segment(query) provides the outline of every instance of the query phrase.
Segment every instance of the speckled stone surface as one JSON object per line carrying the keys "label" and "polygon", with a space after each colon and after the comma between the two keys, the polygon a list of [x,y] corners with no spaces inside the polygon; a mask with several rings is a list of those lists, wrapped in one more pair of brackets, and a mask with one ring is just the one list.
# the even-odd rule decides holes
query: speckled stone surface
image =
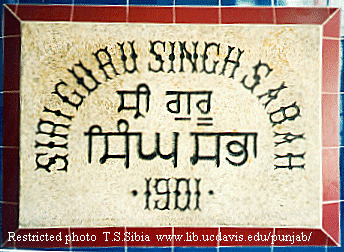
{"label": "speckled stone surface", "polygon": [[[320,26],[195,25],[56,23],[22,22],[20,173],[20,228],[75,226],[79,227],[112,226],[242,226],[321,227],[321,221],[321,31]],[[126,137],[129,157],[104,158],[104,153],[121,155],[125,154]],[[160,156],[148,155],[157,152],[156,133],[160,133]],[[195,158],[197,136],[200,156],[209,158]],[[180,92],[180,112],[176,113],[178,106],[176,92]],[[140,147],[139,136],[142,136],[142,156],[138,151]],[[122,93],[124,109],[120,110]],[[138,110],[125,108],[136,107],[139,99]]]}

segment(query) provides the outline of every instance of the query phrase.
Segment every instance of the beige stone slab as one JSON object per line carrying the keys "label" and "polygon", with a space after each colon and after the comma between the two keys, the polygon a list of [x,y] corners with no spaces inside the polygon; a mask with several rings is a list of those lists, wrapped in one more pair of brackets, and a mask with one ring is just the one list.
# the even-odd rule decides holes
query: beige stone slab
{"label": "beige stone slab", "polygon": [[[56,23],[23,22],[22,27],[20,162],[20,228],[74,226],[78,227],[119,226],[278,226],[321,227],[321,95],[321,26],[195,25]],[[105,132],[108,137],[108,154],[124,154],[125,135],[116,135],[120,119],[128,122],[129,167],[125,167],[125,158],[109,158],[103,163],[99,162],[105,151]],[[154,152],[156,133],[160,133],[160,149],[162,154],[170,154],[174,145],[173,136],[178,134],[175,159],[156,157],[151,160],[144,160],[138,156],[138,139],[142,132],[142,152],[147,155]],[[115,76],[109,64],[104,69],[111,79],[106,78],[94,53],[105,48],[110,55],[114,66],[119,75]],[[219,141],[219,167],[214,159],[193,161],[189,159],[195,154],[195,134],[199,135],[200,156],[215,156],[217,137]],[[85,71],[74,65],[81,62],[101,84],[94,86],[94,81],[87,76],[84,80],[90,92],[77,83],[70,70],[74,67],[76,76],[85,76]],[[181,73],[180,42],[184,42],[194,61],[193,43],[198,42],[196,52],[197,56],[194,72],[190,62],[185,57]],[[166,103],[175,99],[177,95],[167,95],[166,91],[185,92],[180,94],[181,113],[170,113]],[[134,73],[124,72],[120,42],[124,44],[124,49],[128,71],[134,67],[130,47],[132,40],[137,57],[136,61],[137,69]],[[123,94],[126,106],[136,106],[138,96],[140,102],[139,111],[143,116],[134,119],[135,110],[119,110],[121,103],[119,91],[134,91]],[[94,124],[102,128],[102,134],[92,136],[92,155],[89,163],[89,131]],[[150,51],[152,41],[160,41],[155,44],[155,52],[162,56],[164,72],[151,72],[148,67],[158,70],[161,62]],[[38,134],[39,130],[47,132],[56,124],[69,125],[55,128],[57,134],[67,134],[67,138]],[[83,102],[77,109],[56,94],[56,85],[62,81],[67,84],[58,85],[57,91],[76,104],[83,95]],[[234,64],[226,61],[229,47],[233,49],[228,59],[235,62],[241,49],[240,64],[235,70],[234,78],[230,78]],[[260,62],[272,69],[269,74],[266,66],[256,67],[261,82],[253,90],[255,67]],[[149,108],[147,112],[147,89],[140,89],[140,94],[134,92],[140,84],[146,84],[149,89]],[[175,43],[174,72],[170,72],[172,47],[170,41]],[[74,117],[70,119],[43,110],[45,108]],[[64,159],[54,155],[67,156],[67,171],[57,170],[65,166]],[[101,63],[107,62],[107,55],[103,52],[98,54]],[[208,48],[204,71],[203,62],[206,45],[212,45]],[[287,133],[304,137],[283,139]],[[165,194],[167,181],[169,185],[169,203]],[[215,66],[215,73],[206,74],[214,67],[214,61],[218,61]],[[153,209],[156,203],[158,208],[168,206],[168,210]],[[207,93],[197,94],[190,92],[212,92],[209,100]],[[39,124],[40,120],[53,122],[50,126],[46,123]],[[278,167],[288,165],[291,159],[291,169]],[[187,109],[188,96],[190,100],[190,114]],[[170,103],[171,111],[176,109],[175,103]],[[189,191],[185,182],[182,178],[189,180]],[[150,178],[148,198],[146,186]],[[180,210],[187,205],[189,196],[189,209]],[[210,107],[208,112],[205,100],[209,101]],[[122,122],[120,129],[122,133],[125,128]],[[37,162],[48,168],[37,167]],[[67,144],[68,149],[58,147]],[[198,123],[212,123],[206,126]],[[276,98],[267,103],[277,93]],[[41,146],[50,142],[55,144]],[[178,116],[185,120],[176,120]]]}

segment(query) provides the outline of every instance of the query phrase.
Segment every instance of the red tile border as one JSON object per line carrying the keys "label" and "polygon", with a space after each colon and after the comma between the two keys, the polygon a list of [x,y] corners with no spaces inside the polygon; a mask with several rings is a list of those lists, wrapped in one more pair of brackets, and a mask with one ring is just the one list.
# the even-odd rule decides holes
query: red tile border
{"label": "red tile border", "polygon": [[330,14],[327,8],[317,8],[297,7],[293,8],[287,7],[281,7],[279,8],[275,8],[276,14],[276,23],[279,24],[318,24],[318,25],[322,24],[326,21]]}
{"label": "red tile border", "polygon": [[290,228],[276,228],[275,233],[274,246],[323,246],[327,244],[327,236],[322,230],[318,229],[312,229]]}
{"label": "red tile border", "polygon": [[[16,90],[17,91],[19,90],[20,74],[20,62],[21,42],[21,38],[19,37],[5,37],[3,40],[4,45],[3,46],[4,53],[3,55],[4,59],[3,72],[4,76],[3,77],[3,90],[6,91],[12,91]],[[6,25],[5,28],[7,28]]]}
{"label": "red tile border", "polygon": [[331,15],[339,9],[341,8],[331,7],[333,8],[329,8],[329,15]]}
{"label": "red tile border", "polygon": [[18,228],[19,208],[18,204],[11,204],[2,202],[1,205],[1,225],[2,223],[1,230],[1,243],[3,243],[7,240],[9,236],[9,232],[15,232]]}
{"label": "red tile border", "polygon": [[330,149],[323,149],[322,152],[322,169],[323,191],[323,201],[338,201],[339,199],[340,186],[339,163],[339,148],[332,148]]}
{"label": "red tile border", "polygon": [[20,35],[20,22],[17,17],[15,17],[11,11],[5,6],[3,6],[4,27],[3,35],[6,36]]}
{"label": "red tile border", "polygon": [[72,5],[18,5],[17,13],[16,13],[18,17],[22,20],[29,21],[70,21],[72,9]]}
{"label": "red tile border", "polygon": [[[329,16],[335,12],[337,8],[276,8],[276,14],[277,24],[321,24],[327,20]],[[70,233],[79,236],[96,235],[97,241],[71,241],[73,247],[103,247],[124,246],[125,228],[112,228],[71,228]],[[17,15],[23,20],[48,21],[70,21],[72,6],[49,5],[41,6],[33,5],[9,5],[10,10],[18,9]],[[322,98],[323,134],[323,147],[337,147],[339,143],[339,128],[338,95],[323,94]],[[4,91],[19,91],[20,38],[4,38]],[[5,93],[3,97],[4,115],[4,146],[19,146],[19,93]],[[127,16],[126,7],[114,7],[74,6],[73,21],[106,22],[125,22]],[[324,39],[323,58],[324,62],[323,71],[323,92],[337,92],[339,84],[333,77],[337,78],[339,71],[338,63],[339,41]],[[272,23],[271,8],[241,8],[221,7],[222,23]],[[182,241],[174,241],[174,246],[217,246],[217,239],[219,228],[193,228],[177,227],[173,229],[175,235],[184,235]],[[129,6],[129,22],[164,23],[173,23],[173,7],[155,7]],[[175,7],[176,23],[198,23],[219,24],[219,8],[200,7]],[[17,148],[4,148],[4,201],[18,202],[18,183],[10,181],[18,178],[17,174],[13,175],[8,167],[14,167],[19,166],[18,159],[19,152]],[[171,246],[170,241],[162,244],[152,239],[148,242],[142,240],[142,234],[149,234],[151,239],[158,234],[165,235],[172,234],[172,228],[142,228],[133,227],[127,228],[127,232],[137,232],[140,237],[140,241],[130,239],[126,242],[127,246]],[[336,242],[339,241],[339,203],[323,205],[323,229],[334,238]],[[2,209],[2,242],[8,237],[8,232],[14,232],[18,226],[18,204],[1,203]],[[326,234],[320,230],[314,229],[297,229],[277,228],[275,234],[286,235],[292,233],[306,235],[313,234],[307,245],[336,245],[333,241],[327,238]],[[324,200],[336,200],[338,187],[337,174],[328,174],[324,174]],[[69,247],[70,243],[65,240],[45,242],[29,242],[21,240],[15,243],[17,248]],[[20,23],[5,7],[5,27],[4,32],[5,36],[16,35],[20,34]],[[67,227],[60,229],[20,229],[16,235],[28,235],[29,233],[43,235],[48,234],[56,237],[61,231],[61,237],[66,238],[69,234]],[[221,235],[236,232],[254,236],[258,231],[262,235],[270,234],[273,230],[272,228],[228,228],[220,228]],[[324,36],[339,38],[339,18],[340,14],[336,13],[324,26]],[[323,159],[325,171],[334,166],[338,168],[336,160],[332,159],[338,153],[332,154],[330,149],[329,153],[323,154]],[[221,240],[220,246],[245,246],[254,244],[242,241],[228,242]],[[305,241],[291,243],[278,241],[273,245],[278,246],[300,245],[305,247]],[[257,246],[270,246],[269,241],[257,241]],[[239,17],[238,10],[249,13]],[[107,244],[105,233],[109,235]],[[111,233],[115,239],[110,240]],[[264,12],[265,14],[258,13],[258,10]],[[330,191],[333,186],[335,193]],[[209,237],[208,242],[203,239]],[[10,242],[9,246],[15,245]],[[254,16],[255,21],[250,17]],[[198,241],[194,241],[197,236]]]}
{"label": "red tile border", "polygon": [[156,7],[134,6],[129,6],[129,22],[150,23],[173,23],[173,8],[171,7]]}
{"label": "red tile border", "polygon": [[124,237],[125,227],[111,227],[105,228],[71,228],[70,233],[71,237],[71,241],[72,247],[110,247],[125,246]]}
{"label": "red tile border", "polygon": [[222,7],[221,10],[221,24],[273,24],[274,22],[273,12],[273,8],[265,8],[245,7]]}
{"label": "red tile border", "polygon": [[323,39],[322,52],[322,72],[323,70],[322,79],[322,90],[323,92],[334,93],[339,93],[339,64],[340,44],[340,40],[337,40]]}
{"label": "red tile border", "polygon": [[3,96],[3,146],[10,147],[16,146],[17,148],[19,145],[19,120],[20,106],[20,102],[19,93],[4,93]]}
{"label": "red tile border", "polygon": [[15,13],[17,5],[18,4],[7,4],[5,5]]}
{"label": "red tile border", "polygon": [[327,246],[336,246],[337,247],[338,246],[332,239],[328,237]]}
{"label": "red tile border", "polygon": [[[172,238],[172,231],[172,227],[159,227],[153,228],[155,227],[128,227],[126,230],[126,234],[127,246],[135,246],[158,247],[168,247],[172,246],[172,239],[168,242],[168,237]],[[158,240],[157,236],[161,237],[166,236],[164,237],[162,242]],[[151,241],[147,241],[147,237],[149,240]]]}
{"label": "red tile border", "polygon": [[2,191],[2,199],[4,202],[19,203],[19,148],[3,148],[2,151],[3,156],[2,159],[2,184],[3,182]]}
{"label": "red tile border", "polygon": [[339,145],[339,95],[337,94],[323,94],[322,97],[322,143],[323,147],[338,147]]}
{"label": "red tile border", "polygon": [[224,227],[220,227],[220,246],[271,246],[272,242],[273,232],[273,228],[248,228]]}
{"label": "red tile border", "polygon": [[219,233],[219,228],[204,228],[198,227],[200,228],[186,227],[175,227],[174,230],[174,235],[182,235],[182,239],[179,240],[181,241],[174,240],[174,246],[176,247],[181,246],[179,247],[187,246],[208,247],[215,247],[217,246],[217,242],[216,237]]}
{"label": "red tile border", "polygon": [[75,5],[74,8],[73,17],[73,21],[94,22],[126,22],[127,11],[127,7],[117,6],[85,6]]}
{"label": "red tile border", "polygon": [[323,211],[322,226],[325,232],[330,235],[332,239],[334,239],[335,242],[340,243],[340,203],[334,203],[330,204],[324,204],[323,207]]}
{"label": "red tile border", "polygon": [[175,22],[178,23],[187,23],[206,24],[219,24],[219,8],[217,7],[210,8],[202,7],[176,7],[175,10]]}
{"label": "red tile border", "polygon": [[15,248],[15,244],[14,241],[6,241],[8,242],[4,242],[1,247],[2,248]]}
{"label": "red tile border", "polygon": [[329,18],[331,19],[327,21],[323,28],[323,36],[326,37],[340,38],[340,23],[341,11],[339,10],[335,13],[333,17]]}
{"label": "red tile border", "polygon": [[21,229],[16,233],[14,238],[16,239],[15,244],[16,248],[57,248],[70,247],[70,244],[68,240],[68,228],[44,228],[40,229]]}

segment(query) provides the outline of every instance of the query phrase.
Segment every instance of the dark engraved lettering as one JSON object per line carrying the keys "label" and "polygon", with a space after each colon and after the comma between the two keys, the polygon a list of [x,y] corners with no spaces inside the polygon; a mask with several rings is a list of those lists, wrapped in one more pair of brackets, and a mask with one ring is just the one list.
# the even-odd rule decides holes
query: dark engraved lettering
{"label": "dark engraved lettering", "polygon": [[265,77],[268,77],[272,70],[268,65],[269,64],[263,63],[259,60],[258,64],[257,65],[253,67],[254,71],[254,75],[253,76],[254,82],[251,86],[247,86],[246,83],[246,79],[248,75],[245,75],[242,80],[241,82],[245,88],[251,91],[252,94],[253,92],[255,87],[259,85],[260,83],[261,77],[258,73],[258,72],[261,67],[265,67],[267,70]]}
{"label": "dark engraved lettering", "polygon": [[211,71],[207,70],[206,63],[206,62],[208,58],[207,52],[210,47],[216,47],[217,51],[217,55],[219,55],[220,45],[220,44],[213,43],[209,43],[205,42],[205,46],[203,55],[201,56],[203,59],[203,70],[202,68],[201,72],[204,72],[208,74],[215,74],[216,72],[216,67],[219,62],[220,61],[213,61],[213,67]]}
{"label": "dark engraved lettering", "polygon": [[265,109],[269,103],[273,100],[277,99],[279,92],[284,89],[288,87],[285,86],[285,82],[283,82],[279,88],[275,89],[269,89],[268,92],[258,96],[258,98],[259,100],[264,97],[267,96],[267,101],[264,103],[263,104]]}
{"label": "dark engraved lettering", "polygon": [[60,82],[55,85],[55,91],[51,93],[59,96],[64,103],[68,103],[70,105],[74,107],[78,110],[79,106],[82,104],[85,97],[86,96],[84,96],[80,94],[75,90],[72,92],[71,93],[73,97],[75,95],[79,101],[77,102],[71,101],[70,98],[60,93],[59,87],[61,86],[61,85],[66,87],[68,86],[64,81],[60,80]]}
{"label": "dark engraved lettering", "polygon": [[[247,160],[248,156],[247,145],[247,134],[244,139],[244,144],[243,144],[238,141],[232,141],[228,142],[226,146],[228,151],[230,154],[231,155],[235,157],[242,156],[243,156],[242,160],[239,162],[232,161],[228,158],[225,159],[231,164],[235,166],[240,166],[244,164]],[[238,151],[231,150],[233,146],[236,146],[241,149]],[[256,158],[256,155],[255,156]]]}
{"label": "dark engraved lettering", "polygon": [[[55,124],[55,123],[51,121],[47,121],[40,119],[40,120],[37,126],[38,130],[36,133],[37,134],[45,134],[52,138],[55,137],[60,137],[66,139],[68,138],[68,134],[57,133],[55,132],[59,130],[57,129],[62,129],[63,132],[63,129],[69,129],[70,125],[60,124]],[[51,126],[51,130],[49,131],[42,129],[42,126]]]}
{"label": "dark engraved lettering", "polygon": [[47,144],[38,142],[39,141],[35,141],[35,148],[42,147],[46,147],[51,149],[56,148],[61,148],[68,149],[67,147],[68,143],[60,144],[56,144],[56,143],[51,141],[48,143]]}
{"label": "dark engraved lettering", "polygon": [[84,66],[80,60],[79,63],[74,65],[75,67],[79,67],[83,70],[87,77],[91,79],[94,82],[93,87],[89,87],[89,86],[85,84],[85,80],[84,77],[81,77],[76,74],[75,69],[73,66],[72,69],[68,69],[68,70],[76,79],[78,84],[85,88],[89,94],[98,88],[98,87],[101,83],[93,76],[92,71],[84,67]]}
{"label": "dark engraved lettering", "polygon": [[[215,160],[216,166],[219,167],[220,165],[220,135],[216,134],[208,133],[189,133],[195,137],[194,154],[190,159],[191,163],[191,164],[195,165],[200,160]],[[215,154],[212,156],[200,156],[199,153],[199,137],[201,136],[210,137],[214,136],[216,137],[215,150]]]}
{"label": "dark engraved lettering", "polygon": [[160,150],[160,133],[155,133],[155,149],[152,153],[147,155],[142,152],[143,145],[142,142],[142,133],[138,134],[138,144],[137,142],[138,154],[139,158],[145,160],[151,160],[158,156],[163,159],[166,160],[173,158],[173,163],[174,167],[177,167],[177,146],[179,133],[173,132],[173,148],[170,154],[162,154]]}
{"label": "dark engraved lettering", "polygon": [[[156,61],[160,62],[160,67],[157,69],[153,69],[150,62],[148,63],[148,67],[149,71],[156,72],[164,72],[163,66],[164,60],[163,60],[161,55],[156,53],[155,50],[155,45],[160,44],[163,46],[163,50],[165,53],[165,42],[157,41],[153,41],[155,42],[150,41],[150,47],[151,45],[150,52],[150,53],[154,55]],[[171,65],[171,70],[173,67],[173,65]]]}
{"label": "dark engraved lettering", "polygon": [[199,210],[199,211],[201,210],[199,204],[199,200],[201,195],[200,188],[200,183],[201,179],[195,179],[196,185],[196,192],[195,190],[196,201],[194,210]]}
{"label": "dark engraved lettering", "polygon": [[56,160],[62,160],[64,164],[62,168],[56,170],[60,171],[64,171],[67,172],[68,162],[67,158],[68,154],[64,156],[56,154],[55,155],[54,157],[50,157],[48,163],[46,164],[42,164],[39,162],[39,158],[48,154],[46,153],[37,153],[36,156],[36,163],[37,167],[36,170],[41,169],[43,169],[47,171],[47,172],[51,172],[50,166],[51,166],[57,163]]}
{"label": "dark engraved lettering", "polygon": [[278,159],[288,159],[288,165],[282,165],[278,164],[277,166],[275,163],[275,169],[288,168],[286,169],[292,170],[293,168],[297,168],[304,169],[305,165],[305,164],[292,165],[292,160],[293,158],[297,158],[304,159],[304,157],[305,153],[301,154],[296,154],[296,155],[291,153],[287,153],[287,155],[281,155],[275,154],[275,160]]}
{"label": "dark engraved lettering", "polygon": [[[141,116],[141,117],[145,117],[141,114],[140,109],[140,96],[144,95],[146,99],[146,106],[145,111],[148,112],[149,110],[149,104],[150,92],[149,87],[145,84],[144,83],[138,85],[136,90],[132,91],[126,91],[120,90],[122,91],[115,91],[120,95],[121,103],[118,109],[118,112],[121,112],[123,110],[135,110],[136,112],[134,116],[135,120],[136,119]],[[134,106],[126,106],[125,103],[125,95],[135,95],[136,97],[136,105]]]}
{"label": "dark engraved lettering", "polygon": [[150,184],[151,178],[147,179],[148,178],[145,178],[146,184],[146,190],[144,194],[145,194],[146,198],[146,202],[144,210],[145,209],[150,210],[149,203],[149,198],[151,195],[150,188]]}
{"label": "dark engraved lettering", "polygon": [[179,42],[181,54],[180,52],[180,71],[178,72],[184,72],[184,67],[183,62],[184,64],[184,58],[188,59],[192,66],[192,72],[197,72],[197,60],[198,56],[197,51],[198,42],[192,42],[194,50],[194,53],[192,54],[186,50],[186,43],[185,41],[183,42]]}
{"label": "dark engraved lettering", "polygon": [[284,143],[290,143],[297,139],[305,139],[304,137],[304,133],[302,134],[297,134],[295,135],[289,132],[287,133],[279,133],[273,132],[275,133],[274,137],[283,136],[283,141],[275,142],[274,142],[276,147],[277,146]]}
{"label": "dark engraved lettering", "polygon": [[73,116],[67,115],[62,113],[61,110],[51,110],[46,107],[45,106],[43,112],[52,113],[56,116],[59,117],[60,117],[60,116],[65,118],[69,120],[73,120],[71,119],[75,117]]}
{"label": "dark engraved lettering", "polygon": [[[226,159],[229,163],[235,166],[240,166],[246,163],[248,157],[247,142],[250,135],[253,139],[253,154],[255,158],[257,155],[257,133],[244,133],[234,132],[204,133],[199,133],[191,132],[190,135],[194,136],[194,155],[189,159],[194,166],[199,160],[215,160],[216,167],[220,167],[220,142],[221,136],[244,137],[244,142],[243,144],[236,140],[232,140],[228,142],[226,146],[229,153],[234,160],[227,158]],[[200,152],[199,147],[199,137],[215,137],[215,151],[214,155],[210,156],[202,156],[198,153]],[[232,146],[239,146],[240,150],[238,151],[232,150]],[[242,155],[241,161],[236,158],[241,157]]]}
{"label": "dark engraved lettering", "polygon": [[[281,107],[280,109],[273,112],[269,113],[270,117],[270,121],[273,125],[274,126],[278,124],[281,124],[287,120],[291,121],[295,120],[296,117],[301,116],[299,107],[295,104],[297,103],[295,101],[294,103],[290,105],[285,107]],[[289,113],[289,115],[287,115],[287,111],[290,110],[295,113]]]}
{"label": "dark engraved lettering", "polygon": [[[108,79],[112,79],[107,72],[105,68],[107,66],[109,66],[110,67],[112,72],[116,75],[120,75],[119,74],[115,68],[114,64],[113,64],[111,56],[107,49],[107,47],[104,48],[106,49],[100,49],[95,53],[93,53],[93,54],[98,62],[99,64],[99,69],[102,70],[106,78],[106,82]],[[106,59],[103,63],[101,57],[102,54]]]}
{"label": "dark engraved lettering", "polygon": [[[161,178],[159,179],[155,179],[156,182],[154,186],[156,194],[159,195],[166,195],[165,204],[165,206],[161,207],[159,207],[159,204],[160,200],[156,200],[154,201],[155,203],[154,209],[163,210],[169,210],[170,195],[169,184],[169,178],[167,179]],[[159,185],[161,182],[165,182],[166,190],[164,191],[160,191],[159,189]]]}
{"label": "dark engraved lettering", "polygon": [[[166,105],[167,109],[170,113],[173,113],[177,114],[181,112],[181,104],[180,99],[182,95],[185,95],[187,99],[186,110],[187,110],[187,114],[190,115],[191,113],[191,96],[193,96],[206,95],[206,99],[198,100],[195,104],[197,108],[202,114],[206,114],[210,112],[211,108],[211,97],[212,91],[166,91],[166,95],[176,95],[176,99],[168,101]],[[175,107],[174,108],[170,105],[175,105]],[[204,105],[206,106],[201,106]]]}
{"label": "dark engraved lettering", "polygon": [[228,46],[228,53],[225,59],[224,60],[224,64],[221,72],[220,75],[225,75],[226,68],[228,63],[230,63],[234,64],[234,66],[231,75],[230,74],[229,78],[234,78],[234,75],[236,70],[240,65],[240,61],[239,61],[241,56],[244,52],[242,49],[241,51],[238,47],[238,55],[236,60],[230,60],[230,56],[235,47]]}
{"label": "dark engraved lettering", "polygon": [[169,68],[168,73],[172,72],[175,73],[174,67],[174,63],[175,59],[176,58],[174,53],[175,47],[175,42],[169,42],[169,43],[171,47],[171,52],[169,56],[170,64],[170,70]]}
{"label": "dark engraved lettering", "polygon": [[[85,136],[88,136],[88,162],[91,163],[92,161],[92,140],[94,136],[100,136],[104,137],[104,155],[100,158],[99,163],[104,164],[106,160],[111,158],[116,159],[125,159],[125,167],[129,169],[129,141],[131,136],[136,136],[138,139],[137,146],[137,150],[139,158],[143,160],[151,160],[158,156],[164,160],[173,159],[172,164],[173,162],[174,167],[177,167],[177,161],[178,139],[179,133],[173,132],[173,147],[171,153],[167,154],[162,154],[160,150],[160,134],[156,132],[155,139],[155,149],[153,153],[149,154],[143,154],[142,148],[142,132],[128,132],[129,125],[127,121],[122,119],[118,121],[117,129],[118,127],[118,132],[103,132],[99,125],[94,125],[90,127],[89,131],[84,133]],[[125,138],[124,154],[109,154],[109,136],[121,136]]]}
{"label": "dark engraved lettering", "polygon": [[[190,199],[191,195],[190,188],[190,179],[180,178],[181,179],[176,179],[176,188],[174,192],[175,196],[175,208],[173,209],[178,209],[182,211],[185,211],[186,209],[190,209]],[[181,192],[179,191],[180,185],[183,181],[184,182],[186,187],[185,195],[186,197],[185,204],[182,208],[179,204],[180,199],[178,198],[181,196]]]}
{"label": "dark engraved lettering", "polygon": [[41,164],[39,161],[39,159],[40,157],[48,155],[48,153],[38,153],[37,152],[35,161],[37,166],[36,170],[41,169],[43,169],[48,172],[51,172],[51,170],[49,169],[51,165],[55,164],[55,162],[54,158],[50,157],[48,163],[46,164]]}
{"label": "dark engraved lettering", "polygon": [[133,62],[133,66],[132,69],[129,70],[127,67],[127,59],[128,59],[126,55],[125,56],[124,46],[124,42],[122,43],[116,43],[120,46],[121,54],[121,59],[123,63],[124,73],[128,72],[129,73],[133,73],[136,71],[138,72],[136,60],[138,56],[135,51],[134,47],[134,43],[135,41],[130,42],[129,40],[128,42],[129,44],[131,49],[131,53],[130,56]]}

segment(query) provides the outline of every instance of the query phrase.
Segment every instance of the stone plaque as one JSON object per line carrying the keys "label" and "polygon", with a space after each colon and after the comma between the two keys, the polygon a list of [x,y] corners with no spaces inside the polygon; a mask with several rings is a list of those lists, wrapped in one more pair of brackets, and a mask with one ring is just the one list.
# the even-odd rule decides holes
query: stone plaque
{"label": "stone plaque", "polygon": [[166,25],[142,24],[91,24],[23,23],[22,28],[21,122],[21,164],[20,225],[26,227],[122,225],[139,226],[195,225],[200,226],[226,225],[283,226],[302,226],[315,227],[320,225],[321,180],[320,173],[320,109],[321,75],[320,28],[310,26],[295,27],[257,26]]}
{"label": "stone plaque", "polygon": [[78,227],[260,227],[320,229],[323,223],[324,182],[324,140],[328,139],[327,120],[323,94],[326,62],[323,47],[325,43],[322,25],[268,24],[180,24],[64,22],[21,21],[20,120],[20,174],[19,229]]}

